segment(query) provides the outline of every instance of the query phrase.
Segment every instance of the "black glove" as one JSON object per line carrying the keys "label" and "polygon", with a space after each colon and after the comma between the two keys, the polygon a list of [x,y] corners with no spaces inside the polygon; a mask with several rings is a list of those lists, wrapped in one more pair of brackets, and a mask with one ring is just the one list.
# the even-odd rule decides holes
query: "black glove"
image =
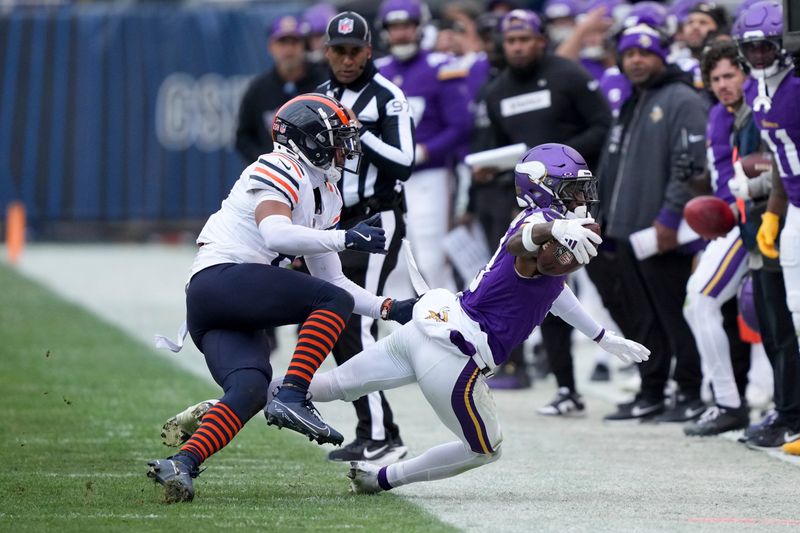
{"label": "black glove", "polygon": [[413,311],[414,306],[419,299],[418,297],[404,300],[396,300],[389,298],[384,301],[381,310],[381,318],[384,320],[391,320],[404,325],[412,319]]}
{"label": "black glove", "polygon": [[697,166],[691,156],[687,152],[682,152],[673,161],[671,172],[672,176],[679,181],[686,182],[702,172],[702,169]]}
{"label": "black glove", "polygon": [[353,228],[346,230],[345,237],[345,245],[347,250],[381,254],[385,255],[389,253],[385,248],[386,239],[384,230],[377,226],[380,222],[380,214],[378,213],[368,219],[357,224]]}

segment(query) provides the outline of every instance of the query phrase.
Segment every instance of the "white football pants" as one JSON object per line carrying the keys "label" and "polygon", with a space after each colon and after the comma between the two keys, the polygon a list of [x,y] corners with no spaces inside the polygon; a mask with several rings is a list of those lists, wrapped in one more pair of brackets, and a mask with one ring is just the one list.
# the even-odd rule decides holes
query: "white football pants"
{"label": "white football pants", "polygon": [[782,268],[787,297],[787,305],[791,313],[796,334],[800,339],[800,207],[789,204],[787,210],[785,223],[779,239],[780,249],[779,261]]}
{"label": "white football pants", "polygon": [[386,473],[387,481],[393,487],[415,482],[447,478],[499,459],[502,438],[494,401],[485,379],[472,359],[465,356],[455,347],[451,349],[429,338],[411,321],[333,370],[315,374],[309,390],[315,403],[337,400],[351,401],[373,391],[393,389],[416,381],[425,397],[443,423],[457,436],[460,440],[431,448],[419,456],[388,466]]}
{"label": "white football pants", "polygon": [[742,279],[747,271],[746,251],[740,237],[740,232],[737,225],[726,235],[711,241],[702,254],[696,269],[689,279],[687,285],[687,292],[684,308],[684,316],[693,333],[701,359],[704,374],[709,378],[713,386],[716,402],[720,405],[733,408],[740,407],[741,403],[733,371],[730,354],[730,345],[723,326],[721,306],[735,296]]}
{"label": "white football pants", "polygon": [[[415,258],[420,271],[430,287],[455,291],[455,284],[451,268],[447,261],[443,243],[449,229],[450,215],[450,171],[438,168],[419,171],[412,174],[404,184],[405,198],[407,210],[407,234],[412,246]],[[405,271],[405,261],[399,261],[397,269]]]}

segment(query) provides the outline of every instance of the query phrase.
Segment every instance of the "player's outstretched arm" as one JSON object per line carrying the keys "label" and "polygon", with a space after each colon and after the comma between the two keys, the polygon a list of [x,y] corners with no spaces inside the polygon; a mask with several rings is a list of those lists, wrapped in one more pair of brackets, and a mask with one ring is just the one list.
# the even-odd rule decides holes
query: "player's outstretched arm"
{"label": "player's outstretched arm", "polygon": [[295,256],[302,255],[341,251],[345,249],[345,232],[340,230],[332,231],[315,229],[293,224],[291,218],[291,209],[289,205],[276,200],[265,200],[258,204],[255,211],[255,221],[264,240],[269,249],[282,254]]}
{"label": "player's outstretched arm", "polygon": [[343,274],[339,257],[335,252],[305,256],[305,260],[310,273],[314,276],[324,280],[348,291],[354,298],[354,312],[361,315],[386,320],[392,320],[404,324],[410,320],[414,303],[418,299],[398,300],[375,295],[350,280]]}
{"label": "player's outstretched arm", "polygon": [[624,362],[629,363],[634,362],[638,363],[649,359],[650,351],[639,343],[626,339],[606,330],[591,317],[568,286],[565,285],[562,291],[551,307],[550,313],[558,316],[586,336],[598,343],[604,350],[617,356]]}
{"label": "player's outstretched arm", "polygon": [[271,250],[288,255],[305,255],[349,250],[373,253],[386,254],[385,245],[385,234],[383,229],[375,226],[375,217],[360,223],[350,230],[320,230],[293,224],[291,218],[291,208],[285,203],[275,200],[265,200],[258,205],[255,211],[256,223],[265,242]]}

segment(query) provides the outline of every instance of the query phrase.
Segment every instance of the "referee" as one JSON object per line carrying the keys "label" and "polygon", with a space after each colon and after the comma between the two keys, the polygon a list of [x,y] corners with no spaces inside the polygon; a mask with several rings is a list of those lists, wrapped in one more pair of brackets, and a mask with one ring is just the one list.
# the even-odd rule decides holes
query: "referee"
{"label": "referee", "polygon": [[[348,11],[336,15],[329,21],[326,33],[325,56],[330,68],[330,79],[319,87],[319,91],[334,97],[351,109],[361,122],[360,137],[363,155],[360,167],[356,169],[346,166],[339,184],[344,204],[341,216],[341,229],[347,229],[378,212],[387,239],[388,255],[354,253],[347,251],[340,254],[344,275],[376,295],[382,295],[387,278],[396,265],[402,239],[406,234],[402,184],[410,176],[414,162],[414,127],[408,102],[403,92],[379,73],[372,61],[371,34],[366,20],[359,14]],[[360,398],[354,402],[358,418],[355,441],[329,454],[329,459],[340,461],[366,460],[387,464],[398,460],[408,452],[402,442],[389,405],[383,393],[379,391]],[[337,364],[341,364],[377,340],[377,323],[371,318],[353,314],[333,350]]]}

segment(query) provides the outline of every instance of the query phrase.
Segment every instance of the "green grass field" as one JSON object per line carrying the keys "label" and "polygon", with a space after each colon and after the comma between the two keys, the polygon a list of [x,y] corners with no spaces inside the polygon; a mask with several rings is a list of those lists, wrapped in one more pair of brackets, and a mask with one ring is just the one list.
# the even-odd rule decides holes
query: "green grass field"
{"label": "green grass field", "polygon": [[344,466],[324,460],[324,451],[297,434],[268,428],[259,415],[252,420],[229,446],[207,462],[208,470],[196,480],[197,494],[194,503],[174,505],[162,504],[162,489],[145,477],[146,460],[166,456],[169,450],[160,443],[160,426],[165,418],[190,403],[218,395],[218,389],[177,369],[166,360],[80,308],[63,301],[0,264],[0,388],[3,406],[0,410],[0,531],[33,531],[205,531],[225,529],[288,531],[320,531],[346,528],[367,531],[452,531],[424,510],[392,494],[359,497],[349,494]]}

